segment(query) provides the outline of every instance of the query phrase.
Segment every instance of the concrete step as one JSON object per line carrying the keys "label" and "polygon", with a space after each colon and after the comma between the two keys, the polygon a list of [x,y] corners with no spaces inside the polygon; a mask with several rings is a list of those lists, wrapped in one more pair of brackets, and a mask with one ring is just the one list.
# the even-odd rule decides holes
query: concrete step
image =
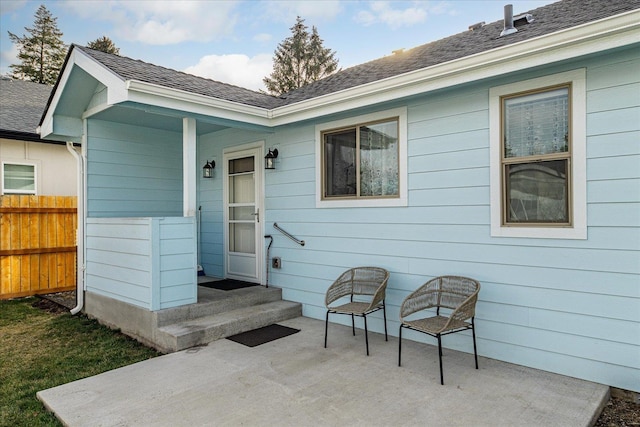
{"label": "concrete step", "polygon": [[269,325],[277,322],[294,318],[302,315],[302,304],[286,301],[274,301],[222,312],[217,314],[179,322],[161,327],[157,329],[156,342],[162,351],[170,352],[177,351],[204,344],[233,335]]}
{"label": "concrete step", "polygon": [[224,291],[201,287],[198,287],[198,303],[184,306],[161,310],[155,313],[155,323],[158,328],[170,325],[175,323],[188,321],[237,309],[281,300],[283,291],[279,288],[266,288],[262,286],[254,286],[230,291]]}

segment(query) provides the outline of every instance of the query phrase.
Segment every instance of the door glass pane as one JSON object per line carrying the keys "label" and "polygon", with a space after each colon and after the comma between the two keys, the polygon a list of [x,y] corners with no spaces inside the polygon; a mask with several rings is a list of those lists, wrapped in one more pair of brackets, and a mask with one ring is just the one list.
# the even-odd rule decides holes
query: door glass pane
{"label": "door glass pane", "polygon": [[246,157],[237,159],[229,160],[229,174],[252,172],[255,170],[254,161],[254,157]]}
{"label": "door glass pane", "polygon": [[254,191],[255,187],[254,180],[254,173],[249,173],[251,174],[235,175],[229,176],[229,203],[253,203],[255,200]]}
{"label": "door glass pane", "polygon": [[356,195],[356,129],[349,129],[347,130],[330,133],[324,135],[325,196],[335,196]]}
{"label": "door glass pane", "polygon": [[254,214],[255,208],[252,206],[242,206],[238,207],[229,207],[229,220],[254,220],[255,216]]}
{"label": "door glass pane", "polygon": [[399,194],[398,147],[398,125],[396,120],[388,122],[374,124],[360,127],[360,196],[393,196]]}
{"label": "door glass pane", "polygon": [[564,223],[568,222],[568,198],[567,159],[554,161],[505,165],[505,172],[508,198],[507,203],[507,221],[512,223],[543,222],[548,223],[553,222]]}
{"label": "door glass pane", "polygon": [[569,87],[507,99],[504,104],[505,158],[548,154],[564,152],[568,152],[569,118]]}
{"label": "door glass pane", "polygon": [[229,223],[229,252],[237,252],[251,254],[255,254],[255,223]]}

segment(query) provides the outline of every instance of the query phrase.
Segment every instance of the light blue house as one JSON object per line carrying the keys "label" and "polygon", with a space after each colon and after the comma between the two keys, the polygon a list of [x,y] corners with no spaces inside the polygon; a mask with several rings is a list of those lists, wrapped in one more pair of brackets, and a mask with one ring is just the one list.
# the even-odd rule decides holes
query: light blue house
{"label": "light blue house", "polygon": [[[144,323],[172,309],[191,307],[198,301],[198,264],[210,276],[266,283],[282,289],[283,299],[301,303],[303,315],[324,320],[326,287],[345,269],[363,264],[384,267],[391,272],[387,295],[389,332],[397,334],[399,305],[407,294],[432,277],[444,274],[466,275],[482,282],[476,320],[480,355],[640,392],[640,0],[564,0],[515,17],[515,33],[500,21],[348,69],[278,98],[73,45],[41,123],[42,137],[81,143],[84,217],[79,257],[84,295],[77,308],[139,336],[122,322]],[[472,352],[468,338],[459,333],[444,340],[445,347]],[[264,170],[264,156],[277,148],[274,170]],[[203,178],[203,165],[215,162],[212,178]],[[370,329],[382,332],[382,317],[372,317]],[[274,228],[274,223],[306,244],[300,245]],[[281,269],[270,268],[273,257],[281,258]]]}

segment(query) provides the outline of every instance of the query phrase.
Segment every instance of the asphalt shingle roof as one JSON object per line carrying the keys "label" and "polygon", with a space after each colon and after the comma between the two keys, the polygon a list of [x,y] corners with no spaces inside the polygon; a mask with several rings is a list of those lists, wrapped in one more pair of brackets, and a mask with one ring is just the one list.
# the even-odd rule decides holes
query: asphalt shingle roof
{"label": "asphalt shingle roof", "polygon": [[504,20],[495,21],[472,31],[467,31],[404,51],[343,70],[323,79],[278,97],[199,77],[125,57],[116,56],[74,45],[125,80],[132,79],[216,98],[269,109],[302,101],[417,70],[498,48],[640,8],[640,0],[563,0],[529,11],[514,10],[514,15],[531,14],[535,20],[531,23],[515,24],[519,32],[500,38]]}
{"label": "asphalt shingle roof", "polygon": [[503,37],[499,36],[505,25],[502,19],[472,31],[468,31],[416,47],[398,54],[388,56],[349,68],[284,95],[288,103],[296,102],[350,88],[469,56],[580,25],[631,10],[640,8],[640,0],[564,0],[529,11],[518,11],[514,9],[514,15],[531,14],[535,20],[531,23],[515,25],[519,32]]}
{"label": "asphalt shingle roof", "polygon": [[42,114],[47,104],[48,99],[52,90],[52,86],[27,81],[2,78],[0,81],[0,133],[4,136],[24,136],[39,139],[39,135],[36,132]]}
{"label": "asphalt shingle roof", "polygon": [[81,50],[105,66],[124,80],[135,80],[216,98],[248,105],[269,108],[278,103],[278,98],[266,94],[181,72],[160,66],[129,58],[106,53],[75,45],[73,47]]}

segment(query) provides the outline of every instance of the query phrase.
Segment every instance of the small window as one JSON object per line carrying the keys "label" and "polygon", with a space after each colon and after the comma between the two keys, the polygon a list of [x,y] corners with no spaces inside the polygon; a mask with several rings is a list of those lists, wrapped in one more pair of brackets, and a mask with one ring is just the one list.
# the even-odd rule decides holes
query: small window
{"label": "small window", "polygon": [[497,237],[520,237],[587,239],[586,197],[586,72],[581,69],[490,88],[491,220],[491,235]]}
{"label": "small window", "polygon": [[36,194],[36,167],[32,164],[27,164],[9,163],[5,162],[3,165],[2,177],[3,189],[3,194]]}
{"label": "small window", "polygon": [[570,85],[557,88],[547,89],[532,93],[502,97],[502,146],[503,214],[503,224],[571,225],[570,200],[571,175],[569,166],[571,155],[569,109]]}
{"label": "small window", "polygon": [[323,145],[323,198],[370,198],[399,197],[399,190],[398,179],[399,175],[398,158],[398,118],[392,118],[380,122],[358,125],[345,129],[324,132],[322,137]]}
{"label": "small window", "polygon": [[406,129],[406,109],[397,109],[390,111],[377,113],[325,124],[317,127],[318,137],[318,175],[318,207],[384,206],[401,206],[406,205]]}

